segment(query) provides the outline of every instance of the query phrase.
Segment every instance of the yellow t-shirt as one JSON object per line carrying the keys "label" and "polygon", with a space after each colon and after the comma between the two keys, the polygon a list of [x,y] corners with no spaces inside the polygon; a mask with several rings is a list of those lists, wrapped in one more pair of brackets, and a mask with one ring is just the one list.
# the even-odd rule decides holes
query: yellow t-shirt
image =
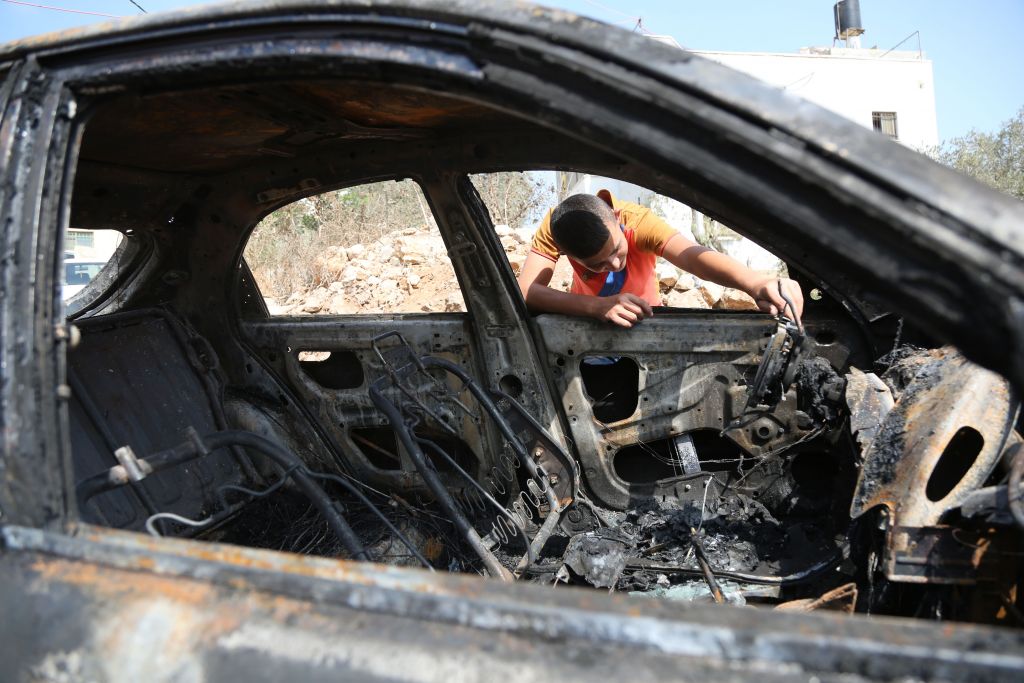
{"label": "yellow t-shirt", "polygon": [[[661,301],[655,269],[657,258],[661,256],[668,241],[678,232],[649,210],[639,205],[614,199],[608,190],[600,190],[596,195],[618,212],[618,218],[628,245],[625,279],[619,292],[632,294],[642,297],[652,305],[660,305]],[[571,260],[574,275],[570,289],[571,293],[595,296],[601,296],[606,279],[603,275],[591,272],[575,261]],[[550,233],[550,210],[533,237],[531,251],[556,262],[562,254]]]}
{"label": "yellow t-shirt", "polygon": [[[634,232],[636,246],[642,251],[661,256],[667,241],[678,232],[649,209],[634,203],[626,202],[614,198],[608,190],[602,189],[595,194],[607,203],[615,210],[619,212],[619,221],[623,228]],[[534,235],[531,246],[531,251],[556,262],[562,254],[551,235],[550,220],[553,209],[548,211]]]}

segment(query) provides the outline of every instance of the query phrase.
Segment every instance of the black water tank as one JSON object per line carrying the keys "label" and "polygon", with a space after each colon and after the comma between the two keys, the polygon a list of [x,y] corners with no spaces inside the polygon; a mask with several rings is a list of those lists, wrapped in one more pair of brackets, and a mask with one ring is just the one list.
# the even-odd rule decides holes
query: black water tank
{"label": "black water tank", "polygon": [[836,35],[837,38],[845,39],[862,34],[864,31],[861,21],[861,17],[859,4],[859,0],[841,0],[834,5],[834,12]]}

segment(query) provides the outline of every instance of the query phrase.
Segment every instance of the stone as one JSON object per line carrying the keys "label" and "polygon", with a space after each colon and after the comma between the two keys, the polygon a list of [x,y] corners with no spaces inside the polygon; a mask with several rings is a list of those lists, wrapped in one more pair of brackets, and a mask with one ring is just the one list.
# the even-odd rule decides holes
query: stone
{"label": "stone", "polygon": [[715,309],[738,310],[758,310],[758,307],[754,299],[744,292],[740,290],[730,288],[726,288],[722,296],[714,306]]}
{"label": "stone", "polygon": [[510,226],[502,224],[494,226],[495,233],[500,237],[504,237],[513,235],[513,230]]}
{"label": "stone", "polygon": [[528,245],[532,243],[533,235],[535,231],[533,228],[519,228],[514,230],[513,231],[513,235],[519,243]]}
{"label": "stone", "polygon": [[519,242],[514,238],[510,236],[503,236],[500,238],[500,242],[503,248],[506,252],[511,252],[515,251],[520,247]]}
{"label": "stone", "polygon": [[518,276],[519,272],[527,257],[524,255],[513,253],[508,255],[510,265],[514,274]]}
{"label": "stone", "polygon": [[342,283],[352,283],[361,280],[366,274],[364,270],[354,265],[349,265],[344,268],[341,274],[340,279]]}
{"label": "stone", "polygon": [[679,268],[665,260],[659,260],[656,265],[655,270],[655,274],[658,280],[661,291],[664,292],[672,289],[680,277],[681,272]]}
{"label": "stone", "polygon": [[366,254],[367,250],[366,246],[358,243],[347,248],[347,253],[350,258],[360,257]]}
{"label": "stone", "polygon": [[421,277],[414,273],[410,273],[407,277],[407,282],[409,286],[414,288],[418,286],[421,282]]}
{"label": "stone", "polygon": [[687,291],[695,288],[697,284],[695,277],[685,271],[680,274],[679,278],[673,286],[673,289],[680,291]]}
{"label": "stone", "polygon": [[358,306],[343,295],[337,295],[329,301],[329,312],[335,314],[350,314],[359,313],[360,311]]}
{"label": "stone", "polygon": [[395,290],[399,288],[399,282],[394,279],[385,279],[381,280],[377,286],[380,291],[384,291]]}
{"label": "stone", "polygon": [[301,306],[301,311],[305,313],[316,313],[321,311],[325,305],[329,297],[329,293],[326,287],[318,287],[311,292],[306,298],[305,302]]}
{"label": "stone", "polygon": [[692,289],[684,292],[672,290],[663,295],[664,306],[680,308],[703,309],[711,308],[701,290],[697,289]]}
{"label": "stone", "polygon": [[463,312],[466,310],[461,293],[456,292],[448,295],[445,300],[445,312]]}
{"label": "stone", "polygon": [[703,295],[709,307],[713,307],[721,298],[725,289],[724,287],[715,283],[707,281],[702,281],[699,286],[698,289]]}

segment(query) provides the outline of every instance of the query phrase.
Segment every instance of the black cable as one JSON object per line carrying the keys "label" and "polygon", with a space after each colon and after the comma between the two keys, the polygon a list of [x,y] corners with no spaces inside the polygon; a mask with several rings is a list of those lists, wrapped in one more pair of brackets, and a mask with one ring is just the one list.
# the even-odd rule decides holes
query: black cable
{"label": "black cable", "polygon": [[340,485],[357,498],[375,515],[379,518],[394,536],[399,539],[424,567],[433,572],[434,567],[420,552],[414,545],[361,491],[345,478],[333,474],[314,472],[306,469],[307,474],[312,477],[332,481]]}
{"label": "black cable", "polygon": [[454,459],[437,444],[430,440],[414,435],[418,442],[425,444],[435,452],[441,456],[481,494],[486,501],[491,503],[498,511],[514,525],[523,540],[529,560],[531,564],[536,561],[525,527],[482,486],[457,463]]}
{"label": "black cable", "polygon": [[429,464],[425,455],[412,435],[411,430],[406,427],[401,410],[383,394],[382,389],[388,378],[384,377],[371,385],[368,392],[372,402],[386,417],[394,430],[397,437],[430,491],[467,543],[481,560],[491,575],[502,580],[511,582],[515,578],[498,560],[484,544],[479,534],[466,518],[438,475]]}
{"label": "black cable", "polygon": [[[329,527],[339,538],[354,558],[369,561],[373,560],[351,528],[322,488],[310,476],[303,462],[291,453],[266,438],[250,432],[235,430],[217,432],[201,437],[190,428],[190,440],[173,448],[161,451],[137,462],[139,466],[148,475],[188,462],[215,450],[236,445],[249,448],[268,457],[286,471],[292,470],[292,477],[296,484],[310,499],[327,521]],[[131,480],[124,466],[117,466],[80,482],[76,487],[76,493],[81,505],[94,496],[126,484]]]}
{"label": "black cable", "polygon": [[238,430],[228,430],[207,435],[197,440],[209,451],[234,445],[250,448],[268,457],[285,470],[299,464],[292,474],[293,481],[311,500],[325,518],[329,526],[340,539],[354,558],[373,562],[372,557],[362,545],[359,539],[322,488],[308,475],[304,465],[298,458],[272,441],[254,433]]}
{"label": "black cable", "polygon": [[147,14],[147,10],[146,10],[134,0],[129,0],[129,2],[138,8],[142,13]]}
{"label": "black cable", "polygon": [[1022,488],[1022,480],[1024,480],[1024,445],[1017,443],[1011,447],[1012,464],[1010,470],[1008,481],[1007,497],[1011,513],[1019,527],[1024,528],[1024,488]]}

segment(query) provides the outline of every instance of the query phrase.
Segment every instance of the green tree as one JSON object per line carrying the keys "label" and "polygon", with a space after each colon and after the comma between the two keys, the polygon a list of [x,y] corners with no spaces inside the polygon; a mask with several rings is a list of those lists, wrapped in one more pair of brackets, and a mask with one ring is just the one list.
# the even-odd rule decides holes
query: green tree
{"label": "green tree", "polygon": [[1014,117],[1005,122],[997,132],[989,134],[973,130],[966,135],[946,141],[931,153],[934,159],[1018,199],[1024,200],[1024,108],[1021,108]]}

